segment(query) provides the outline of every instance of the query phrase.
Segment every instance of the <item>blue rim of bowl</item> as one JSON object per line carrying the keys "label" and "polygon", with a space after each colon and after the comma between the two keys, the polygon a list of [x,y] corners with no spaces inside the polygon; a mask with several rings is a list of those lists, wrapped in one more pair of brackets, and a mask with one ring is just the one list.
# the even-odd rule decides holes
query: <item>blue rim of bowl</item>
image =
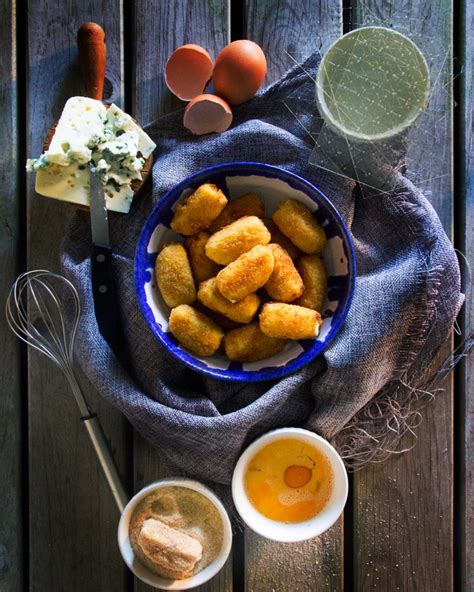
{"label": "blue rim of bowl", "polygon": [[[199,373],[230,382],[256,382],[281,378],[299,370],[325,351],[339,331],[346,317],[352,301],[355,287],[356,267],[354,247],[348,228],[333,203],[317,187],[298,175],[279,167],[259,162],[245,161],[223,163],[205,168],[187,177],[163,195],[150,213],[143,227],[137,246],[135,256],[135,285],[141,311],[150,329],[161,344],[178,360]],[[193,180],[203,176],[226,172],[227,169],[230,177],[244,171],[246,176],[257,175],[273,178],[277,177],[296,189],[302,190],[302,187],[318,194],[342,229],[345,238],[344,245],[348,251],[347,255],[349,262],[348,277],[349,290],[343,309],[333,321],[330,338],[325,341],[317,351],[307,350],[283,366],[267,367],[254,371],[229,368],[223,369],[206,366],[190,353],[165,338],[165,334],[156,322],[153,314],[146,300],[144,289],[146,281],[146,271],[137,264],[142,252],[146,253],[150,238],[157,225],[157,221],[162,217],[162,212],[173,205],[185,189],[192,185]],[[318,203],[307,191],[303,191],[313,202]]]}

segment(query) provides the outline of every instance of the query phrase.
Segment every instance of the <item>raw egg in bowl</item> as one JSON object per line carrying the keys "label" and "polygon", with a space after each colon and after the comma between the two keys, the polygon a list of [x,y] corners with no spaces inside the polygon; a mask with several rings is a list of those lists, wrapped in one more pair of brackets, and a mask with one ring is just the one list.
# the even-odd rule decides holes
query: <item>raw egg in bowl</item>
{"label": "raw egg in bowl", "polygon": [[238,461],[233,474],[232,493],[235,505],[242,519],[252,530],[269,539],[282,542],[294,542],[310,539],[323,533],[340,517],[347,499],[348,485],[347,474],[342,460],[337,452],[326,440],[310,431],[298,428],[283,428],[265,434],[246,449]]}

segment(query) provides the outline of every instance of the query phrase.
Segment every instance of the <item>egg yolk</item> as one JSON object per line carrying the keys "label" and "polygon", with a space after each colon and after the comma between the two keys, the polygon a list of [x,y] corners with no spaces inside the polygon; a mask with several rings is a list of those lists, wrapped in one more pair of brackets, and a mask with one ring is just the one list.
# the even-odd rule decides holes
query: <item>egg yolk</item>
{"label": "egg yolk", "polygon": [[310,519],[323,510],[332,493],[333,474],[331,466],[325,455],[313,446],[301,440],[289,438],[274,441],[263,448],[251,459],[247,467],[244,479],[246,492],[251,502],[258,511],[266,517],[277,521],[289,523],[300,522]]}
{"label": "egg yolk", "polygon": [[305,466],[295,465],[291,465],[285,470],[284,477],[284,481],[288,487],[295,488],[299,488],[304,486],[310,481],[312,473],[311,469]]}

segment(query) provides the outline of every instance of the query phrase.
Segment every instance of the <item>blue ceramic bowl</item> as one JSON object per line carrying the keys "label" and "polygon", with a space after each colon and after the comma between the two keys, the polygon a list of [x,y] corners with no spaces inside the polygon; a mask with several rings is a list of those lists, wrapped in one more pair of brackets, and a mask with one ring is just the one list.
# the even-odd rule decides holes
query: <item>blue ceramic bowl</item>
{"label": "blue ceramic bowl", "polygon": [[[188,366],[206,375],[230,381],[255,381],[276,379],[298,370],[324,351],[334,338],[344,321],[350,305],[354,288],[355,274],[355,261],[353,247],[349,232],[335,207],[317,188],[298,176],[279,168],[261,163],[238,162],[223,164],[205,169],[185,179],[162,197],[147,219],[138,243],[135,260],[135,276],[137,293],[141,309],[148,324],[156,337],[172,355]],[[322,255],[328,272],[328,294],[322,315],[324,320],[317,340],[290,341],[282,352],[270,358],[258,362],[246,363],[231,362],[222,354],[209,357],[198,358],[180,346],[169,330],[168,321],[170,310],[165,304],[156,285],[153,269],[156,255],[163,243],[182,241],[181,237],[169,228],[176,204],[205,182],[215,183],[231,199],[251,191],[260,195],[264,202],[267,216],[271,216],[280,201],[290,198],[305,203],[324,228],[328,239],[327,245]]]}

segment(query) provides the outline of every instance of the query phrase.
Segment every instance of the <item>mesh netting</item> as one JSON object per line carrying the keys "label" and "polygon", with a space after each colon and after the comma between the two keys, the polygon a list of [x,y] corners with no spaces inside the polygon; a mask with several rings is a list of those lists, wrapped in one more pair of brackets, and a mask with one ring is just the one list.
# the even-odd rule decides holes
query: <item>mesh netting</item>
{"label": "mesh netting", "polygon": [[[315,82],[303,91],[297,91],[284,100],[286,106],[314,141],[314,149],[309,163],[359,182],[363,197],[396,190],[398,176],[392,173],[400,170],[423,190],[429,189],[433,182],[449,174],[449,156],[445,147],[451,124],[452,50],[448,35],[428,35],[405,6],[386,17],[375,12],[362,3],[361,8],[352,19],[352,28],[356,29],[362,25],[356,17],[363,14],[363,26],[388,28],[400,35],[385,35],[385,31],[373,29],[371,34],[357,34],[340,48],[330,49],[330,44],[321,41],[319,51],[321,58],[330,50],[319,74],[319,81],[324,80],[327,68],[331,68],[331,83],[324,87],[327,109],[324,120],[320,114],[323,110],[316,100],[316,72],[307,70],[306,74]],[[423,71],[427,67],[429,78],[428,96],[423,98]],[[290,60],[304,68],[302,55],[288,54]],[[383,138],[383,129],[394,132]]]}

